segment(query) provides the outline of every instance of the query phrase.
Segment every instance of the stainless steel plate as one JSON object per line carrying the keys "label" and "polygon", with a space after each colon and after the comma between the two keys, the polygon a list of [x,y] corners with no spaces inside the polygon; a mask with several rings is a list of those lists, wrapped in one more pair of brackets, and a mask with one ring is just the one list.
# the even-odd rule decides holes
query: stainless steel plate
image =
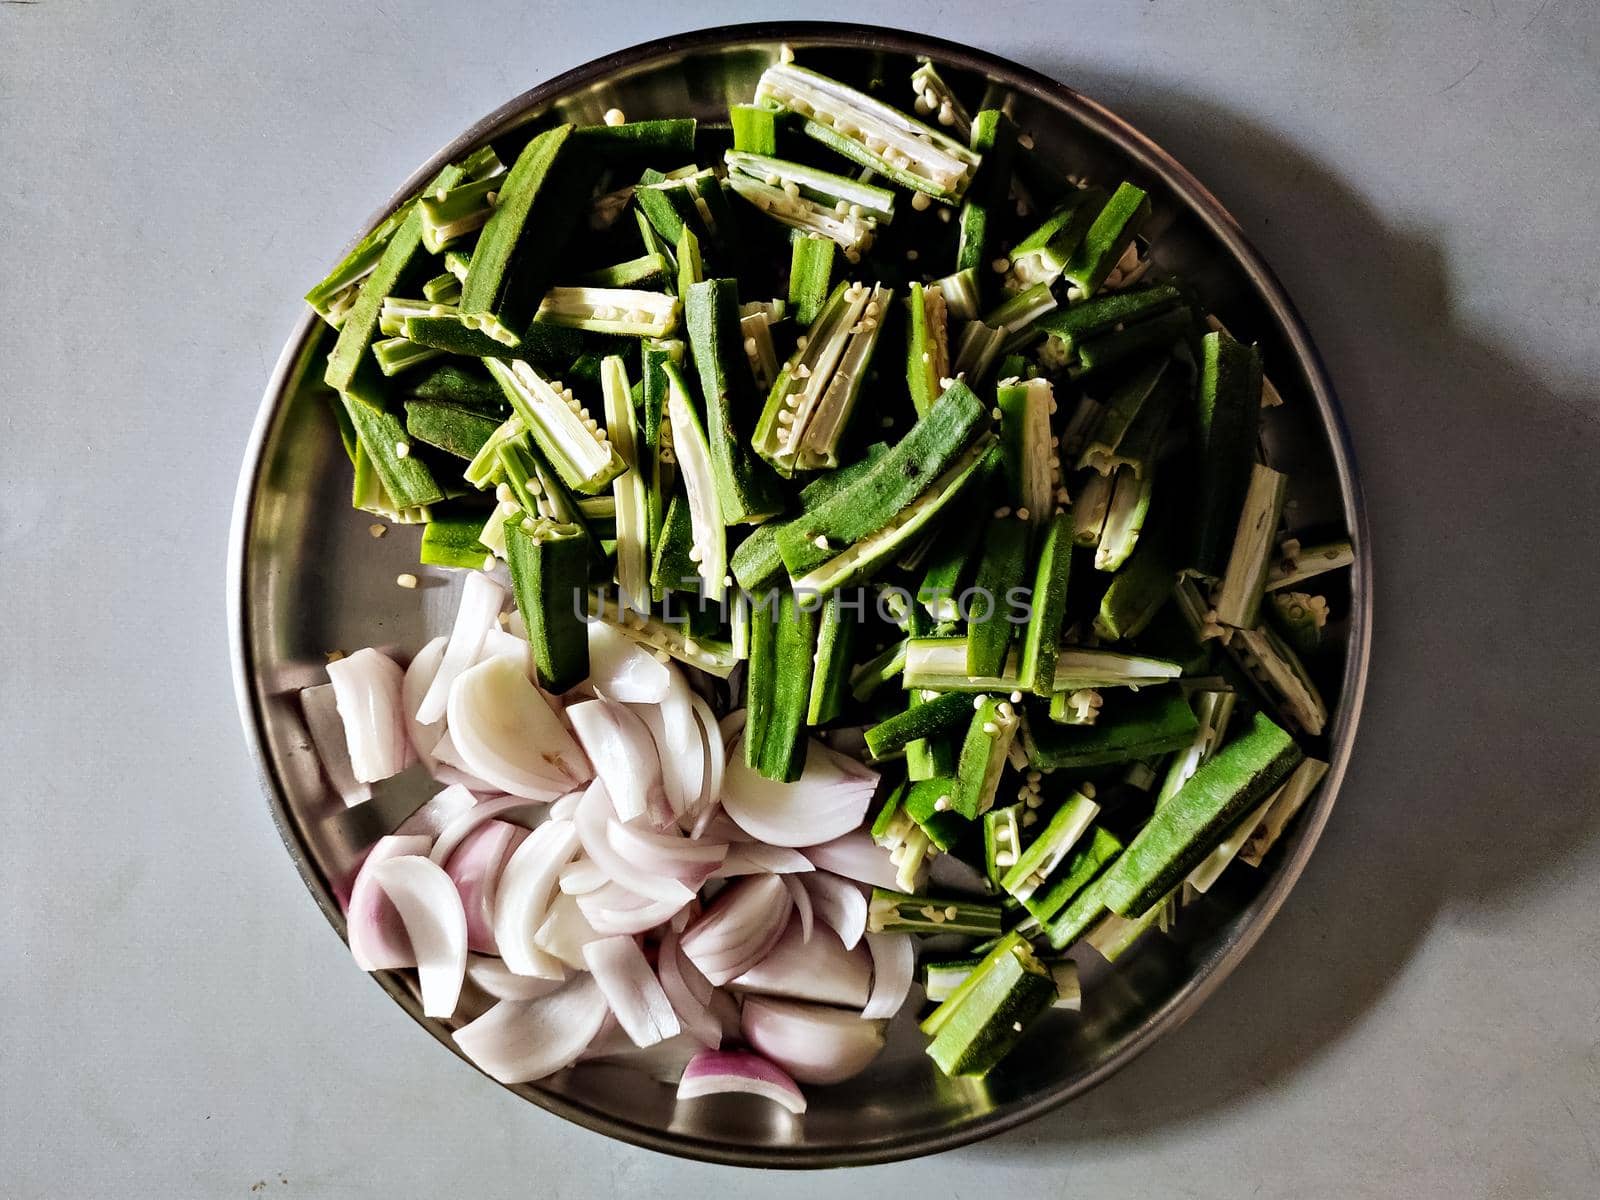
{"label": "stainless steel plate", "polygon": [[[1359,487],[1333,392],[1307,332],[1276,279],[1214,198],[1162,150],[1114,115],[1058,83],[978,51],[899,31],[836,24],[788,23],[724,28],[649,43],[591,63],[531,90],[469,129],[406,179],[373,223],[447,161],[525,123],[554,120],[596,123],[613,106],[636,118],[686,114],[724,120],[728,101],[750,96],[757,76],[786,41],[808,63],[855,82],[904,80],[924,56],[962,93],[1007,98],[1040,152],[1070,171],[1102,180],[1132,179],[1152,194],[1155,253],[1159,266],[1182,273],[1237,336],[1259,342],[1284,406],[1265,413],[1265,435],[1274,464],[1292,473],[1291,510],[1296,527],[1347,527],[1358,549],[1354,570],[1333,582],[1337,643],[1320,673],[1333,713],[1326,750],[1332,768],[1318,795],[1264,871],[1232,871],[1204,903],[1187,910],[1173,937],[1151,936],[1109,971],[1086,962],[1085,1010],[1050,1021],[986,1081],[949,1081],[930,1066],[914,1028],[902,1028],[871,1072],[842,1086],[810,1090],[811,1108],[803,1119],[732,1098],[676,1106],[671,1090],[610,1067],[581,1066],[541,1085],[512,1089],[537,1105],[606,1134],[677,1155],[749,1165],[817,1167],[888,1160],[951,1148],[1018,1124],[1094,1086],[1196,1010],[1256,941],[1302,870],[1332,808],[1353,740],[1368,663],[1371,606],[1370,561]],[[228,567],[234,670],[244,725],[288,852],[336,931],[345,927],[334,893],[346,886],[361,852],[419,802],[421,783],[390,789],[376,802],[348,812],[326,791],[308,742],[294,693],[321,679],[325,651],[379,643],[409,655],[429,633],[446,630],[455,590],[443,582],[412,592],[394,586],[396,573],[415,569],[416,533],[399,527],[379,541],[368,536],[369,518],[348,508],[349,473],[320,388],[320,323],[308,313],[290,337],[265,393],[242,470]],[[378,981],[419,1023],[450,1047],[447,1027],[424,1018],[405,980],[381,974]]]}

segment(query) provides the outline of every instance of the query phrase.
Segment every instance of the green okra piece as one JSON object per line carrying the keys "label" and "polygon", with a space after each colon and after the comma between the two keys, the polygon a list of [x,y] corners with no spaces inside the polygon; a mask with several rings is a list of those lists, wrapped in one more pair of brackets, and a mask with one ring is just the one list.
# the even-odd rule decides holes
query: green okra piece
{"label": "green okra piece", "polygon": [[647,253],[659,256],[665,261],[665,282],[669,290],[675,289],[675,282],[678,269],[674,249],[676,239],[670,242],[663,239],[649,219],[642,206],[634,210],[634,214],[641,239]]}
{"label": "green okra piece", "polygon": [[445,403],[501,419],[506,415],[508,408],[501,390],[491,377],[474,367],[445,362],[424,373],[409,388],[409,395],[422,401]]}
{"label": "green okra piece", "polygon": [[1124,849],[1123,842],[1103,827],[1095,826],[1090,834],[1087,843],[1077,845],[1057,869],[1022,902],[1025,908],[1048,931],[1051,920],[1088,886]]}
{"label": "green okra piece", "polygon": [[850,677],[851,696],[858,702],[866,702],[903,669],[906,641],[902,639],[891,644],[872,658],[854,668]]}
{"label": "green okra piece", "polygon": [[404,404],[406,431],[412,438],[464,459],[473,459],[501,423],[479,412],[443,403],[408,399]]}
{"label": "green okra piece", "polygon": [[1026,563],[1030,539],[1028,524],[1012,518],[991,518],[983,542],[983,551],[973,585],[975,595],[967,610],[967,675],[978,677],[1000,676],[1004,668],[1014,629],[1011,619],[1010,596],[1027,578]]}
{"label": "green okra piece", "polygon": [[1117,326],[1131,327],[1179,305],[1183,297],[1178,289],[1169,285],[1154,286],[1109,293],[1056,309],[1038,318],[1037,326],[1058,341],[1066,357],[1073,360],[1083,344],[1106,334],[1117,332]]}
{"label": "green okra piece", "polygon": [[1017,515],[1036,530],[1042,529],[1057,508],[1055,490],[1060,466],[1051,418],[1056,406],[1053,388],[1048,379],[1036,378],[1023,382],[1004,381],[997,387],[997,406],[1000,412],[1000,434],[1004,474]]}
{"label": "green okra piece", "polygon": [[1081,768],[1143,759],[1186,747],[1199,726],[1192,709],[1177,687],[1148,687],[1106,703],[1096,724],[1085,726],[1060,725],[1047,722],[1030,722],[1026,744],[1030,763],[1039,770]]}
{"label": "green okra piece", "polygon": [[437,254],[453,243],[482,227],[493,211],[495,199],[504,180],[503,175],[479,180],[463,181],[450,188],[437,188],[421,196],[417,202],[422,219],[422,242],[427,251]]}
{"label": "green okra piece", "polygon": [[1110,868],[1115,862],[1114,856],[1050,918],[1042,921],[1042,929],[1053,949],[1062,950],[1075,944],[1105,913],[1105,884]]}
{"label": "green okra piece", "polygon": [[1239,818],[1256,806],[1286,778],[1304,756],[1291,737],[1260,712],[1247,731],[1201,765],[1177,793],[1158,808],[1107,873],[1103,897],[1107,908],[1124,917],[1145,913],[1195,867]]}
{"label": "green okra piece", "polygon": [[1196,429],[1199,457],[1195,505],[1194,539],[1190,567],[1196,573],[1217,578],[1224,571],[1255,460],[1262,376],[1259,352],[1218,331],[1201,338],[1202,358]]}
{"label": "green okra piece", "polygon": [[903,804],[904,812],[924,833],[931,845],[944,852],[952,850],[970,828],[970,822],[950,809],[956,784],[956,780],[946,777],[920,780],[911,784],[907,790]]}
{"label": "green okra piece", "polygon": [[797,323],[809,327],[815,322],[830,294],[836,244],[830,239],[818,236],[797,234],[791,242],[791,262],[788,283],[788,302]]}
{"label": "green okra piece", "polygon": [[990,937],[1001,933],[1003,915],[999,905],[968,900],[903,893],[874,886],[869,902],[867,928],[868,932],[947,933]]}
{"label": "green okra piece", "polygon": [[433,303],[454,305],[460,298],[460,280],[453,274],[447,271],[428,279],[422,284],[422,291],[425,299]]}
{"label": "green okra piece", "polygon": [[1172,545],[1173,538],[1163,535],[1142,538],[1127,561],[1117,570],[1102,596],[1094,625],[1097,635],[1108,640],[1124,640],[1139,636],[1172,594],[1176,583],[1178,568]]}
{"label": "green okra piece", "polygon": [[[1165,406],[1169,411],[1176,398],[1176,392],[1161,385],[1169,374],[1179,369],[1166,357],[1151,361],[1128,376],[1113,392],[1088,438],[1078,462],[1079,468],[1091,468],[1107,475],[1126,463],[1142,475],[1149,464],[1145,459],[1157,446],[1152,446],[1148,434],[1140,433],[1137,455],[1129,454],[1125,444],[1136,425],[1148,426],[1147,414]],[[1166,428],[1163,419],[1158,428]]]}
{"label": "green okra piece", "polygon": [[1080,790],[1072,794],[1059,805],[1040,831],[1006,871],[1000,882],[1003,890],[1020,901],[1026,902],[1041,890],[1067,858],[1069,853],[1084,835],[1099,812],[1099,806]]}
{"label": "green okra piece", "polygon": [[973,712],[961,749],[956,770],[956,787],[951,799],[952,810],[969,820],[975,819],[992,806],[1000,778],[1005,768],[1009,751],[1019,725],[1017,714],[1008,700],[986,696]]}
{"label": "green okra piece", "polygon": [[995,888],[999,888],[1002,877],[1016,862],[1022,850],[1023,815],[1028,811],[1021,802],[993,807],[981,817],[984,842],[984,868],[986,877]]}
{"label": "green okra piece", "polygon": [[552,692],[561,693],[583,681],[589,673],[588,642],[583,614],[590,559],[588,540],[581,528],[532,517],[510,520],[505,527],[507,554],[516,602],[526,627],[534,664],[541,684]]}
{"label": "green okra piece", "polygon": [[1216,621],[1237,628],[1254,628],[1259,622],[1262,598],[1286,495],[1288,476],[1257,463],[1252,469],[1233,543],[1215,600]]}
{"label": "green okra piece", "polygon": [[422,564],[456,568],[488,570],[495,560],[491,551],[478,540],[484,521],[481,513],[470,517],[435,517],[423,528],[419,558]]}
{"label": "green okra piece", "polygon": [[587,192],[592,172],[574,161],[578,156],[562,153],[575,128],[569,124],[555,127],[533,138],[499,182],[498,201],[477,240],[462,287],[460,307],[464,313],[493,312],[508,329],[521,330],[531,323],[549,285],[559,255],[585,206],[579,200]]}
{"label": "green okra piece", "polygon": [[974,442],[986,413],[983,405],[971,389],[958,381],[952,383],[928,413],[864,475],[836,495],[778,530],[778,543],[786,568],[797,579],[827,562],[843,549],[882,529],[922,495]]}
{"label": "green okra piece", "polygon": [[670,430],[664,443],[663,432],[668,389],[664,363],[681,361],[683,344],[677,341],[644,343],[641,350],[642,374],[640,389],[642,435],[639,468],[647,483],[647,517],[650,545],[656,547],[662,535],[662,525],[675,477],[675,465],[670,447]]}
{"label": "green okra piece", "polygon": [[1131,465],[1118,467],[1113,478],[1113,487],[1100,537],[1095,550],[1094,563],[1096,570],[1114,572],[1124,564],[1137,546],[1148,513],[1155,480],[1148,474],[1141,477]]}
{"label": "green okra piece", "polygon": [[985,958],[945,1004],[953,1007],[926,1052],[947,1076],[957,1077],[983,1077],[1014,1048],[1028,1027],[1054,1004],[1059,995],[1054,976],[1024,943],[1003,946]]}
{"label": "green okra piece", "polygon": [[[362,284],[360,292],[340,326],[338,338],[328,356],[324,377],[326,383],[336,391],[347,392],[359,382],[358,373],[363,374],[368,385],[377,371],[369,352],[378,334],[383,303],[418,258],[422,247],[422,219],[417,207],[411,206],[403,219],[390,235],[375,265]],[[436,175],[430,188],[453,186],[462,176],[461,167],[447,166]]]}
{"label": "green okra piece", "polygon": [[974,711],[971,696],[959,693],[947,693],[931,699],[925,699],[913,707],[865,730],[866,744],[873,757],[880,760],[899,752],[912,741],[924,738],[939,738],[970,725]]}
{"label": "green okra piece", "polygon": [[1185,307],[1161,313],[1146,320],[1087,339],[1078,344],[1078,363],[1070,369],[1074,377],[1084,376],[1118,364],[1156,348],[1172,347],[1192,329],[1192,313]]}
{"label": "green okra piece", "polygon": [[611,443],[599,434],[596,423],[572,396],[571,390],[545,378],[530,363],[492,358],[484,360],[491,374],[500,385],[514,413],[522,419],[541,452],[568,486],[586,494],[598,493],[626,468]]}
{"label": "green okra piece", "polygon": [[[820,604],[787,590],[779,592],[774,631],[761,639],[771,638],[771,657],[757,657],[757,641],[753,625],[748,687],[752,703],[747,720],[747,738],[755,742],[759,757],[751,765],[767,778],[791,782],[800,776],[806,757],[805,721],[820,620]],[[753,703],[759,691],[768,696],[760,707]],[[765,720],[752,732],[749,725],[763,715]]]}
{"label": "green okra piece", "polygon": [[572,148],[583,152],[596,163],[609,166],[657,160],[671,161],[694,153],[697,124],[695,118],[660,118],[626,122],[616,125],[592,125],[577,127],[572,134]]}
{"label": "green okra piece", "polygon": [[[939,74],[932,61],[922,61],[912,74],[910,80],[915,100],[914,107],[917,114],[933,116],[938,125],[950,129],[952,133],[972,142],[971,135],[973,120],[954,92]],[[983,148],[973,143],[973,151],[982,154]]]}
{"label": "green okra piece", "polygon": [[919,417],[928,411],[941,393],[942,380],[950,376],[949,330],[947,309],[942,288],[938,283],[924,284],[911,282],[907,299],[908,323],[906,343],[907,351],[907,380],[914,408]]}
{"label": "green okra piece", "polygon": [[383,490],[399,510],[434,504],[445,497],[443,491],[427,466],[411,452],[410,436],[395,415],[368,398],[364,387],[358,392],[345,392],[340,394],[346,412],[368,462]]}
{"label": "green okra piece", "polygon": [[665,255],[648,252],[637,257],[583,274],[577,279],[580,285],[611,289],[640,289],[660,286],[665,282],[668,272],[668,264]]}
{"label": "green okra piece", "polygon": [[749,766],[759,771],[766,734],[771,725],[776,697],[778,628],[780,619],[781,594],[776,588],[752,597],[749,619],[749,642],[745,692],[746,721],[742,737],[744,761]]}
{"label": "green okra piece", "polygon": [[758,406],[753,379],[743,353],[737,283],[731,279],[713,279],[694,284],[684,299],[689,345],[704,393],[706,426],[723,520],[727,524],[756,523],[779,513],[784,505],[775,473],[750,449],[749,432],[754,427]]}
{"label": "green okra piece", "polygon": [[1028,621],[1023,633],[1018,668],[1021,688],[1048,697],[1053,687],[1058,646],[1064,625],[1073,540],[1071,517],[1056,512],[1051,517],[1036,553],[1037,563],[1034,574]]}
{"label": "green okra piece", "polygon": [[1123,182],[1099,212],[1061,272],[1063,279],[1078,288],[1082,297],[1091,297],[1097,292],[1150,215],[1151,208],[1147,194],[1131,183]]}
{"label": "green okra piece", "polygon": [[1007,203],[1012,174],[1012,161],[1017,143],[1017,128],[1008,116],[1000,109],[982,109],[973,120],[969,143],[972,150],[981,156],[981,162],[961,208],[956,270],[973,269],[981,281],[988,276],[990,263],[998,254],[997,227]]}
{"label": "green okra piece", "polygon": [[816,644],[815,662],[805,718],[806,724],[814,726],[827,723],[840,715],[849,682],[852,651],[858,624],[842,593],[834,593],[823,602]]}
{"label": "green okra piece", "polygon": [[672,430],[674,459],[683,484],[691,520],[694,558],[701,583],[700,592],[707,600],[721,602],[728,586],[728,564],[725,508],[719,493],[714,451],[708,439],[706,427],[694,405],[692,393],[679,365],[669,360],[661,364],[668,384],[668,419]]}
{"label": "green okra piece", "polygon": [[941,528],[927,558],[927,565],[917,591],[917,601],[938,621],[952,621],[959,618],[964,582],[974,568],[979,539],[986,526],[984,522],[969,520]]}
{"label": "green okra piece", "polygon": [[1045,220],[1012,248],[1006,282],[1016,291],[1056,279],[1074,259],[1105,200],[1105,193],[1098,188],[1072,189]]}
{"label": "green okra piece", "polygon": [[1285,642],[1302,658],[1313,654],[1320,648],[1329,614],[1328,603],[1323,596],[1297,591],[1276,591],[1268,594],[1266,610],[1269,621]]}
{"label": "green okra piece", "polygon": [[315,310],[326,317],[331,303],[353,285],[360,284],[381,259],[391,239],[413,212],[415,200],[404,203],[358,241],[348,254],[315,286],[303,297]]}
{"label": "green okra piece", "polygon": [[777,152],[777,123],[778,111],[772,108],[754,104],[731,104],[729,110],[734,148],[739,151],[768,156],[775,156]]}
{"label": "green okra piece", "polygon": [[681,297],[686,297],[691,286],[704,280],[705,275],[699,240],[686,223],[681,231],[675,249],[675,255],[677,263],[676,292]]}
{"label": "green okra piece", "polygon": [[1309,735],[1318,736],[1323,732],[1328,716],[1327,708],[1308,672],[1294,651],[1271,626],[1263,625],[1255,629],[1234,629],[1230,635],[1228,647],[1250,678],[1279,709],[1285,718]]}
{"label": "green okra piece", "polygon": [[387,377],[395,376],[440,356],[441,352],[431,348],[419,346],[400,336],[376,341],[372,348],[374,357],[382,374]]}
{"label": "green okra piece", "polygon": [[1348,538],[1316,545],[1302,547],[1298,538],[1287,539],[1278,546],[1265,588],[1270,592],[1293,586],[1323,573],[1352,565],[1354,558],[1353,546]]}

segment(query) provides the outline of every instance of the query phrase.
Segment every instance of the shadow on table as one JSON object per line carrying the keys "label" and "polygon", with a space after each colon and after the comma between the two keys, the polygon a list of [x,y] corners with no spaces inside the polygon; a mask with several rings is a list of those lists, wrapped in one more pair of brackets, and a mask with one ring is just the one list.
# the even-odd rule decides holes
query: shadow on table
{"label": "shadow on table", "polygon": [[1577,391],[1542,378],[1535,346],[1504,347],[1452,309],[1449,265],[1427,230],[1399,229],[1307,151],[1202,99],[1056,62],[1038,65],[1131,120],[1193,170],[1233,212],[1295,297],[1330,367],[1355,439],[1373,535],[1377,605],[1372,677],[1352,765],[1323,841],[1283,911],[1246,962],[1187,1025],[1079,1102],[973,1150],[980,1155],[1012,1155],[1020,1142],[1143,1137],[1154,1124],[1195,1119],[1272,1087],[1352,1029],[1403,971],[1442,909],[1467,922],[1511,905],[1519,889],[1568,867],[1595,842],[1594,784],[1600,773],[1600,689],[1593,684],[1597,571],[1592,521],[1600,506],[1600,423]]}

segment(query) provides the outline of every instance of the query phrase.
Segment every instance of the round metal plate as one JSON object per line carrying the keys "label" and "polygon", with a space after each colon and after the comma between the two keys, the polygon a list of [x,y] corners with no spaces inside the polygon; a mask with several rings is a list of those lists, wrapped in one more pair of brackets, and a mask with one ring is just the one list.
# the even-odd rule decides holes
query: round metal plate
{"label": "round metal plate", "polygon": [[[910,1023],[897,1025],[889,1049],[868,1073],[842,1086],[812,1090],[804,1119],[730,1097],[676,1106],[670,1087],[645,1084],[636,1072],[586,1064],[541,1084],[511,1089],[543,1108],[610,1136],[685,1157],[759,1166],[820,1167],[891,1160],[952,1148],[1024,1122],[1096,1085],[1194,1012],[1254,944],[1299,876],[1331,811],[1350,752],[1364,688],[1370,643],[1371,564],[1359,485],[1334,393],[1306,330],[1281,286],[1217,200],[1159,147],[1110,112],[1051,79],[970,48],[894,30],[825,23],[783,23],[708,30],[648,43],[585,65],[532,89],[467,130],[404,181],[373,224],[445,163],[523,124],[560,119],[595,124],[614,106],[634,119],[683,114],[724,120],[728,102],[750,96],[757,76],[786,42],[809,64],[856,83],[906,80],[920,58],[931,59],[959,92],[1005,99],[1041,153],[1070,171],[1100,180],[1132,179],[1152,195],[1154,254],[1160,267],[1183,274],[1236,336],[1261,344],[1267,371],[1286,403],[1264,414],[1264,435],[1273,464],[1290,473],[1295,527],[1349,530],[1357,548],[1354,569],[1331,584],[1335,646],[1318,673],[1333,714],[1324,751],[1332,766],[1321,789],[1262,871],[1231,871],[1203,903],[1186,910],[1172,937],[1148,937],[1110,970],[1086,961],[1084,1012],[1053,1018],[986,1081],[949,1081],[932,1068]],[[295,699],[298,688],[323,680],[324,652],[376,643],[408,656],[431,633],[447,629],[455,589],[443,583],[408,592],[393,585],[398,572],[415,570],[415,534],[400,526],[373,540],[368,517],[348,507],[349,475],[320,383],[321,323],[309,313],[293,331],[266,390],[240,475],[228,568],[234,674],[243,722],[276,823],[297,868],[336,931],[345,932],[337,895],[373,838],[393,828],[425,795],[422,781],[388,790],[370,804],[346,811],[322,781]],[[376,978],[419,1023],[453,1049],[446,1025],[425,1019],[406,980],[391,973]]]}

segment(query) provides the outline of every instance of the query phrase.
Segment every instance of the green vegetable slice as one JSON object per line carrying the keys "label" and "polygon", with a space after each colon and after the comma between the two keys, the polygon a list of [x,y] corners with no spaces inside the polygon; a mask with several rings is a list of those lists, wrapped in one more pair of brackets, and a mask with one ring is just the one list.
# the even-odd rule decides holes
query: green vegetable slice
{"label": "green vegetable slice", "polygon": [[516,601],[526,627],[536,669],[541,683],[552,692],[563,692],[584,680],[589,673],[588,642],[583,619],[584,599],[589,567],[589,541],[579,526],[558,524],[541,518],[523,517],[505,525],[506,547]]}

